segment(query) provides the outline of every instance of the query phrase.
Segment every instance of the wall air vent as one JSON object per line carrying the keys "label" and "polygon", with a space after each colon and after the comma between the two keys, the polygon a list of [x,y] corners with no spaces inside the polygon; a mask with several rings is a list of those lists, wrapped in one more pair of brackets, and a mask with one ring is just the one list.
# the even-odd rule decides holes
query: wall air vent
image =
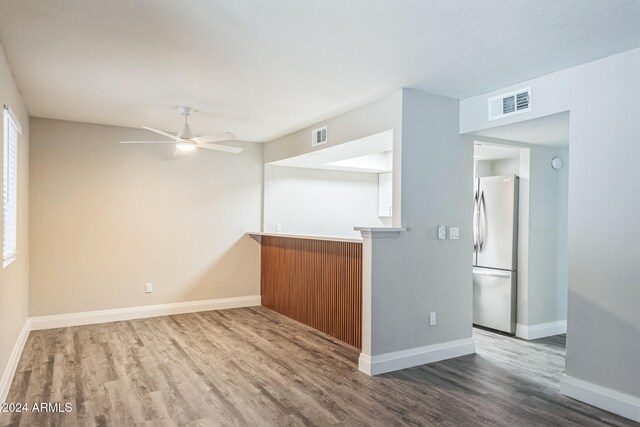
{"label": "wall air vent", "polygon": [[324,127],[312,130],[312,137],[311,146],[313,147],[328,143],[327,142],[327,126],[324,126]]}
{"label": "wall air vent", "polygon": [[512,92],[494,97],[488,99],[489,120],[494,120],[525,112],[531,111],[531,87],[527,87]]}

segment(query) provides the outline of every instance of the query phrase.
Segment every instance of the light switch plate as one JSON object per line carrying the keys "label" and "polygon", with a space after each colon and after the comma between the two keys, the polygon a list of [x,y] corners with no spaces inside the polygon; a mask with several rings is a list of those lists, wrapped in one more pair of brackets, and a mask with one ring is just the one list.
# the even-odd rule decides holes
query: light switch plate
{"label": "light switch plate", "polygon": [[454,240],[458,240],[459,238],[459,228],[457,227],[450,227],[449,232],[449,239]]}
{"label": "light switch plate", "polygon": [[153,291],[153,284],[151,283],[146,283],[145,286],[145,292],[148,293],[152,293]]}
{"label": "light switch plate", "polygon": [[446,226],[439,226],[438,229],[438,239],[441,240],[445,240],[446,238]]}

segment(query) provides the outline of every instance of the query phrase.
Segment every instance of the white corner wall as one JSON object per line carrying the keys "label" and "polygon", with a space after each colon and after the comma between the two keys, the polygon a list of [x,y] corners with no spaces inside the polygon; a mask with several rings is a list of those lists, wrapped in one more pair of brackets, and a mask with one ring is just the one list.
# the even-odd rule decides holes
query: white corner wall
{"label": "white corner wall", "polygon": [[[463,100],[460,105],[460,131],[465,133],[570,110],[570,153],[568,223],[569,283],[566,373],[568,380],[562,391],[587,402],[640,421],[640,291],[640,221],[640,169],[637,165],[640,154],[640,133],[638,100],[640,96],[640,48],[565,70],[479,96]],[[523,84],[532,85],[532,112],[489,123],[487,119],[487,98],[509,90]],[[612,399],[628,409],[624,410],[612,403]]]}
{"label": "white corner wall", "polygon": [[[0,45],[0,115],[3,114],[3,105],[8,104],[16,115],[22,128],[22,133],[18,141],[18,228],[17,233],[18,243],[17,247],[18,253],[17,259],[5,268],[0,265],[0,403],[3,403],[18,362],[20,351],[28,334],[27,321],[29,314],[28,304],[29,292],[29,148],[30,137],[29,118],[26,109],[3,50]],[[3,163],[4,121],[0,116],[0,179],[3,175]],[[0,229],[3,230],[3,218],[0,212]]]}
{"label": "white corner wall", "polygon": [[378,174],[301,168],[265,165],[265,209],[264,232],[277,232],[276,224],[281,224],[281,232],[287,234],[316,234],[359,238],[361,233],[354,231],[355,226],[376,227],[384,227],[384,223],[378,216]]}

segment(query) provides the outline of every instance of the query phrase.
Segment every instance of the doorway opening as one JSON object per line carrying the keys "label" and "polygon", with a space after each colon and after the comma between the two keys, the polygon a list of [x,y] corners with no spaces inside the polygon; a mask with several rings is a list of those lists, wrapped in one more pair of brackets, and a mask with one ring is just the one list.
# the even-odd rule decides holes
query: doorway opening
{"label": "doorway opening", "polygon": [[[500,333],[507,339],[511,336],[525,340],[534,340],[553,336],[555,345],[563,345],[566,329],[568,285],[567,268],[568,261],[567,248],[569,142],[569,112],[493,128],[474,135],[474,274],[474,324],[485,330],[475,329],[476,337],[480,333],[490,337]],[[478,346],[481,352],[483,338],[478,338]]]}

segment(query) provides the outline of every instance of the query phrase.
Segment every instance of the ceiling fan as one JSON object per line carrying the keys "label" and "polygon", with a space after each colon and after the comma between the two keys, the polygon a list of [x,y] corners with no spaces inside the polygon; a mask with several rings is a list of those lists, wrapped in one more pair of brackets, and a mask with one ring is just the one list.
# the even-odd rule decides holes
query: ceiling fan
{"label": "ceiling fan", "polygon": [[227,141],[235,139],[235,135],[228,132],[220,132],[197,137],[192,131],[188,123],[188,117],[194,110],[188,107],[178,107],[179,112],[185,117],[185,121],[177,135],[174,135],[163,131],[148,127],[142,128],[171,139],[171,141],[164,140],[162,141],[120,141],[121,144],[175,144],[178,151],[185,152],[189,152],[199,148],[209,149],[231,153],[239,153],[244,149],[225,145],[213,144],[215,142]]}

